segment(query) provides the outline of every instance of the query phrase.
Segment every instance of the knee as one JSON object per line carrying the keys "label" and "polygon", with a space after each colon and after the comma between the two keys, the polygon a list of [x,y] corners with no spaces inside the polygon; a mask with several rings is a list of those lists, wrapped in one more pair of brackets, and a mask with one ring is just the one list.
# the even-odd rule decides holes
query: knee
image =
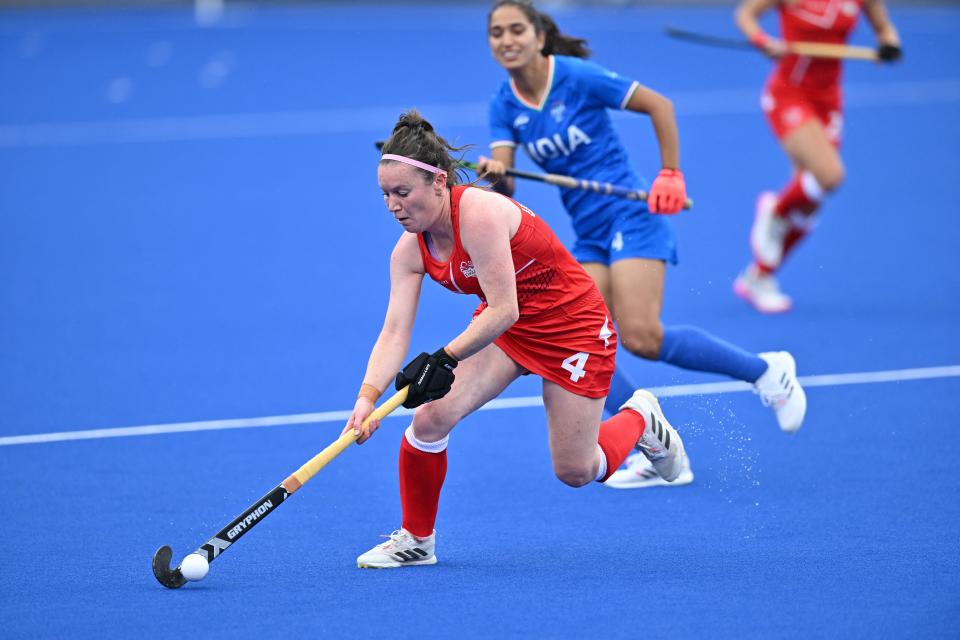
{"label": "knee", "polygon": [[827,193],[832,192],[839,188],[845,179],[845,168],[842,163],[838,162],[834,165],[830,166],[819,172],[815,177],[816,183],[823,192]]}
{"label": "knee", "polygon": [[595,479],[596,473],[591,464],[575,464],[567,462],[565,463],[556,463],[553,468],[557,478],[566,485],[577,488],[587,485]]}
{"label": "knee", "polygon": [[628,322],[618,328],[621,344],[633,354],[648,360],[655,360],[659,359],[662,347],[663,335],[662,325],[658,322]]}
{"label": "knee", "polygon": [[426,442],[436,442],[447,436],[456,424],[459,418],[455,416],[447,409],[443,407],[443,403],[429,403],[416,408],[412,425],[414,436],[419,440]]}

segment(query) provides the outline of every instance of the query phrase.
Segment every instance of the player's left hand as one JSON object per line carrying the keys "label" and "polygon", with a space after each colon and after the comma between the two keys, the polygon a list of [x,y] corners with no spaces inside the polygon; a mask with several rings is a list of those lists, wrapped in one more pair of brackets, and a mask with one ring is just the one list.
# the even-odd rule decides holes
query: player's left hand
{"label": "player's left hand", "polygon": [[900,60],[902,57],[902,48],[897,44],[885,43],[879,45],[877,49],[877,55],[880,61],[885,62],[894,62]]}
{"label": "player's left hand", "polygon": [[402,406],[412,409],[422,404],[444,397],[450,390],[455,377],[453,370],[459,362],[445,350],[441,348],[431,355],[424,352],[420,354],[405,366],[403,370],[396,375],[395,387],[398,391],[409,384],[408,395]]}
{"label": "player's left hand", "polygon": [[681,211],[686,200],[686,191],[684,178],[682,172],[678,169],[666,169],[661,170],[655,179],[648,194],[647,202],[650,213],[675,214]]}

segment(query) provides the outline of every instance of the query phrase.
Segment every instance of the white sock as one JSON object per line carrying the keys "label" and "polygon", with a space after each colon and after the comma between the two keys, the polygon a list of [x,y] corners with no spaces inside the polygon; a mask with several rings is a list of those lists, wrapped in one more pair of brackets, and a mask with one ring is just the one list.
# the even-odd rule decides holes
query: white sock
{"label": "white sock", "polygon": [[813,202],[818,203],[822,201],[825,193],[825,190],[819,184],[813,174],[808,171],[802,171],[800,175],[800,185],[805,195]]}
{"label": "white sock", "polygon": [[412,423],[407,429],[404,434],[407,441],[414,448],[427,453],[440,453],[446,449],[449,441],[449,434],[440,440],[435,442],[424,442],[415,437]]}
{"label": "white sock", "polygon": [[604,478],[607,473],[608,468],[607,461],[605,454],[599,444],[597,446],[600,455],[600,459],[599,468],[595,481],[600,482]]}

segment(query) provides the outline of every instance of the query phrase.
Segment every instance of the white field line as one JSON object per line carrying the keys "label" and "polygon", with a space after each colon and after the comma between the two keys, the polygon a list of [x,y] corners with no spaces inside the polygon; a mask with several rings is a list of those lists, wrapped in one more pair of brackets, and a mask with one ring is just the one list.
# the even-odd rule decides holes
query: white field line
{"label": "white field line", "polygon": [[[11,148],[238,139],[264,137],[366,133],[383,136],[404,106],[367,107],[176,117],[159,117],[121,120],[0,125],[0,148]],[[863,108],[960,103],[960,78],[945,78],[924,81],[869,83],[847,83],[844,88],[846,108]],[[681,116],[706,116],[759,113],[761,88],[757,87],[695,91],[675,91],[670,96]],[[461,127],[486,127],[488,105],[484,102],[421,105],[420,109],[438,128]],[[635,117],[615,111],[614,117]]]}
{"label": "white field line", "polygon": [[[6,446],[80,440],[247,428],[255,428],[345,421],[349,416],[350,410],[261,417],[148,425],[140,426],[72,431],[0,437],[0,446]],[[798,378],[804,387],[833,386],[887,382],[897,382],[939,378],[960,377],[960,365],[840,374],[802,376]],[[651,391],[659,397],[672,397],[741,392],[751,390],[753,385],[743,382],[712,383],[650,387]],[[498,398],[487,403],[480,410],[490,410],[537,407],[542,406],[542,398],[537,396],[510,398]],[[394,412],[390,417],[410,415],[413,411],[402,409]]]}

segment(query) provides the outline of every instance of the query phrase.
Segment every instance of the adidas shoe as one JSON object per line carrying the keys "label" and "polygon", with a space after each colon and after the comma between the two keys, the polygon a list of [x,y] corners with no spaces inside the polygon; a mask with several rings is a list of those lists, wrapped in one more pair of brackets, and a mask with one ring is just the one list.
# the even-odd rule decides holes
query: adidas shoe
{"label": "adidas shoe", "polygon": [[642,452],[636,452],[627,457],[624,468],[618,469],[603,485],[618,489],[633,489],[664,486],[679,486],[690,484],[694,478],[688,457],[684,456],[680,473],[673,482],[668,482],[660,477],[650,462]]}
{"label": "adidas shoe", "polygon": [[769,314],[786,312],[792,308],[792,299],[780,291],[778,282],[774,276],[760,274],[756,266],[752,263],[734,281],[733,289],[736,294],[756,308],[760,312]]}
{"label": "adidas shoe", "polygon": [[376,546],[356,559],[358,568],[393,568],[405,566],[436,564],[437,560],[435,553],[435,532],[427,538],[420,539],[401,528],[390,535],[389,540]]}
{"label": "adidas shoe", "polygon": [[644,418],[646,425],[636,447],[641,452],[645,455],[661,478],[668,482],[672,482],[678,478],[682,471],[685,457],[684,445],[678,433],[665,418],[656,398],[648,391],[639,389],[619,409],[632,409]]}
{"label": "adidas shoe", "polygon": [[787,218],[776,216],[774,210],[779,196],[772,192],[762,192],[758,198],[755,212],[755,216],[750,235],[750,245],[756,259],[762,265],[774,269],[780,265],[783,259],[784,243],[787,234],[790,228],[790,222]]}
{"label": "adidas shoe", "polygon": [[772,407],[775,412],[780,429],[789,433],[796,432],[801,426],[806,412],[807,404],[805,393],[797,378],[795,360],[788,351],[760,353],[759,357],[768,362],[768,369],[754,384],[755,392],[759,394],[764,405]]}

